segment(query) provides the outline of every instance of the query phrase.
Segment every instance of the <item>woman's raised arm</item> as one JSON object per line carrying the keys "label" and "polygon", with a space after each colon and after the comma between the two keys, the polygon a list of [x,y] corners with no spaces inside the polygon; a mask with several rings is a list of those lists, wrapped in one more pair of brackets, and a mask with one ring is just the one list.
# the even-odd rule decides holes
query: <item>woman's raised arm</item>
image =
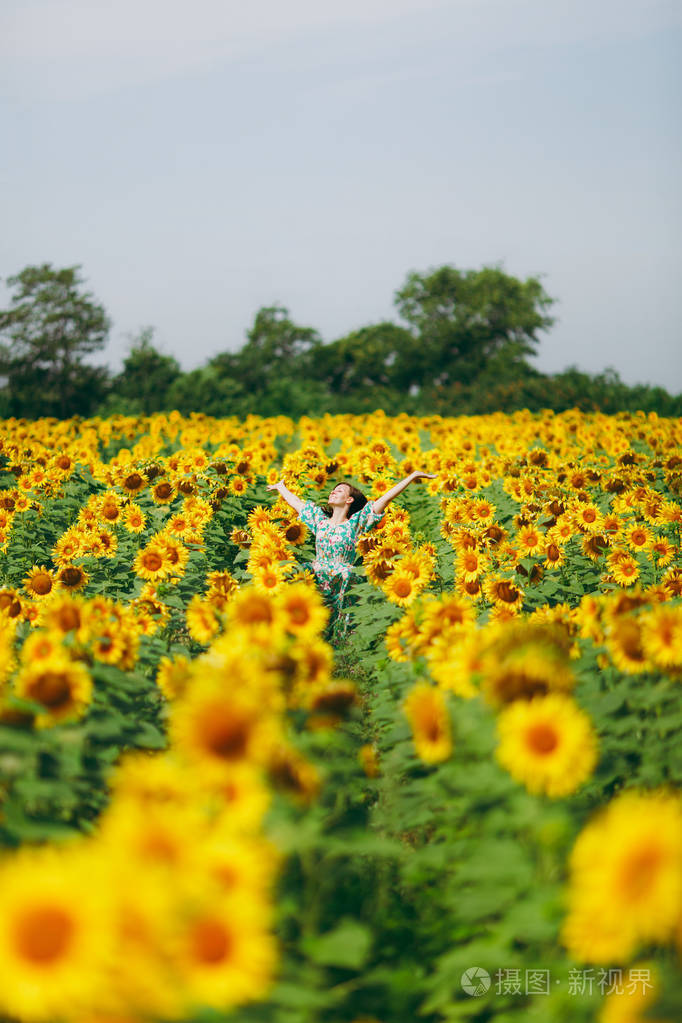
{"label": "woman's raised arm", "polygon": [[268,490],[276,490],[282,498],[298,513],[301,509],[304,503],[301,498],[294,494],[287,488],[282,480],[274,484],[267,485]]}
{"label": "woman's raised arm", "polygon": [[384,510],[386,506],[412,482],[417,479],[424,478],[432,479],[436,478],[436,474],[431,474],[421,471],[415,471],[398,483],[388,491],[372,502],[372,508],[377,514],[381,514]]}

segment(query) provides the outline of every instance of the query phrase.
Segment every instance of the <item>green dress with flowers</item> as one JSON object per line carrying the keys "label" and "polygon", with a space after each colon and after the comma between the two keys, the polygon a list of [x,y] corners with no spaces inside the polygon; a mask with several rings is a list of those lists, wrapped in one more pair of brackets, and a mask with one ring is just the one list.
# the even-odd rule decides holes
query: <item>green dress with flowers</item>
{"label": "green dress with flowers", "polygon": [[377,514],[370,502],[344,522],[334,525],[331,521],[313,501],[305,501],[298,514],[299,519],[304,522],[316,537],[316,557],[311,566],[324,600],[330,611],[330,619],[327,631],[328,635],[344,636],[348,625],[348,615],[343,613],[344,602],[356,557],[356,545],[359,535],[370,530],[383,519],[385,513]]}

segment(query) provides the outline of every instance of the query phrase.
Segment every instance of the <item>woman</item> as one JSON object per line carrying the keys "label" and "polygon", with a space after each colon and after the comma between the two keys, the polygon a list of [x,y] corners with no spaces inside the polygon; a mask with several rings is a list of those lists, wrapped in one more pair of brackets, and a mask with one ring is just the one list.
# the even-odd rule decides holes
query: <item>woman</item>
{"label": "woman", "polygon": [[370,504],[358,489],[346,482],[337,484],[327,499],[330,512],[326,513],[312,501],[304,501],[287,489],[283,481],[268,486],[268,490],[274,490],[298,513],[298,517],[308,526],[316,537],[316,558],[311,565],[324,599],[331,612],[327,633],[330,637],[337,631],[337,640],[345,636],[349,616],[342,614],[345,597],[356,556],[356,543],[359,535],[371,529],[382,519],[386,506],[413,481],[422,478],[434,479],[434,475],[416,470]]}

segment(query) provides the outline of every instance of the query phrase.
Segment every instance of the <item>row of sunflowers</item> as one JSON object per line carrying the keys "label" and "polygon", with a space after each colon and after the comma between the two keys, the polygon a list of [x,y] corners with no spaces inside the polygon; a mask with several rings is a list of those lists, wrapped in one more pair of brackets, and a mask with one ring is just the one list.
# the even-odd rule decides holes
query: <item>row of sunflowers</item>
{"label": "row of sunflowers", "polygon": [[[440,1020],[634,1020],[653,1006],[659,1020],[680,1018],[679,959],[682,954],[682,824],[679,684],[682,670],[681,423],[651,415],[517,414],[451,419],[377,414],[362,417],[212,419],[201,415],[3,422],[0,431],[0,843],[0,1014],[21,1021],[270,1020],[280,1023]],[[343,478],[375,498],[419,466],[436,477],[405,492],[358,545],[359,561],[347,611],[352,631],[337,645],[310,569],[312,537],[288,505],[265,488],[280,479],[299,496],[320,501]]]}

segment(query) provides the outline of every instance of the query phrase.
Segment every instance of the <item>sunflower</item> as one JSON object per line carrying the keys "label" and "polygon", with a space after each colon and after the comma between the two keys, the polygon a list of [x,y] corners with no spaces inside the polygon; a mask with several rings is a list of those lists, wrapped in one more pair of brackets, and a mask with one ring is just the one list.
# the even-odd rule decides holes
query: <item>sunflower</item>
{"label": "sunflower", "polygon": [[333,656],[330,646],[319,638],[313,638],[305,637],[291,649],[291,656],[295,665],[294,683],[303,690],[314,687],[325,685],[330,681],[333,664]]}
{"label": "sunflower", "polygon": [[184,572],[190,557],[190,553],[188,549],[179,539],[164,532],[157,535],[155,543],[163,557],[164,563],[168,575],[181,576]]}
{"label": "sunflower", "polygon": [[54,561],[58,564],[64,561],[71,562],[73,558],[82,554],[84,550],[83,543],[83,536],[77,531],[69,528],[57,541],[52,552]]}
{"label": "sunflower", "polygon": [[299,803],[305,805],[310,804],[318,795],[321,785],[320,775],[316,767],[292,747],[284,744],[278,744],[271,753],[268,763],[268,777],[275,790],[283,792]]}
{"label": "sunflower", "polygon": [[230,492],[234,494],[242,494],[248,489],[249,480],[240,475],[236,475],[230,480],[229,485]]}
{"label": "sunflower", "polygon": [[147,580],[162,580],[168,576],[168,562],[165,555],[165,549],[158,543],[150,542],[146,547],[140,548],[133,562],[133,571],[140,577]]}
{"label": "sunflower", "polygon": [[571,539],[575,532],[572,520],[567,513],[558,517],[554,526],[546,533],[546,540],[561,545],[565,544]]}
{"label": "sunflower", "polygon": [[67,720],[76,720],[85,713],[92,697],[92,681],[85,665],[81,662],[75,662],[56,654],[53,658],[28,664],[21,669],[14,682],[16,696],[39,703],[45,709],[36,717],[36,726],[41,727],[49,727]]}
{"label": "sunflower", "polygon": [[604,534],[591,532],[584,535],[582,539],[582,552],[593,561],[598,561],[609,547],[610,543],[608,536]]}
{"label": "sunflower", "polygon": [[487,527],[491,526],[496,510],[495,506],[487,499],[477,498],[470,501],[468,507],[468,512],[471,520]]}
{"label": "sunflower", "polygon": [[207,644],[221,631],[221,625],[213,603],[199,594],[194,594],[189,603],[186,610],[187,627],[191,637],[198,643]]}
{"label": "sunflower", "polygon": [[303,523],[298,521],[288,521],[283,523],[284,537],[287,543],[291,543],[297,546],[303,545],[307,537],[307,529]]}
{"label": "sunflower", "polygon": [[543,793],[555,798],[571,794],[591,776],[597,760],[597,740],[590,719],[574,702],[571,698],[559,693],[513,702],[500,713],[497,723],[499,743],[496,753],[498,761],[507,769],[514,779],[524,784],[531,793]]}
{"label": "sunflower", "polygon": [[467,598],[473,602],[481,600],[483,596],[483,589],[480,579],[469,581],[459,578],[455,578],[455,593],[459,596]]}
{"label": "sunflower", "polygon": [[335,723],[358,702],[357,688],[352,681],[335,680],[310,695],[309,708],[316,713],[330,715]]}
{"label": "sunflower", "polygon": [[239,895],[189,901],[186,910],[182,911],[174,936],[172,961],[173,973],[182,990],[188,1009],[200,1004],[222,1010],[239,1004],[264,997],[271,983],[276,961],[276,947],[269,929],[270,914],[263,900],[239,892]]}
{"label": "sunflower", "polygon": [[323,630],[328,620],[329,614],[316,590],[304,583],[288,584],[278,595],[277,606],[284,613],[287,631],[303,636],[308,635],[317,635]]}
{"label": "sunflower", "polygon": [[636,524],[625,530],[623,537],[633,551],[649,550],[653,541],[653,535],[651,530],[640,524]]}
{"label": "sunflower", "polygon": [[658,537],[651,545],[651,551],[656,559],[658,565],[665,566],[671,562],[675,553],[675,549],[671,543],[664,537]]}
{"label": "sunflower", "polygon": [[569,912],[562,929],[562,940],[572,958],[579,961],[610,963],[628,961],[640,944],[661,943],[673,940],[679,919],[679,908],[682,903],[682,805],[678,795],[660,790],[648,793],[628,791],[617,797],[586,826],[578,837],[570,857]]}
{"label": "sunflower", "polygon": [[228,571],[219,571],[209,573],[206,579],[209,588],[207,592],[209,596],[219,595],[224,597],[226,603],[236,592],[239,588],[239,583]]}
{"label": "sunflower", "polygon": [[107,528],[101,528],[92,534],[91,541],[91,551],[95,556],[113,558],[117,552],[118,543],[116,535]]}
{"label": "sunflower", "polygon": [[56,583],[54,572],[43,566],[33,566],[23,581],[24,587],[32,597],[41,599],[49,595],[52,591]]}
{"label": "sunflower", "polygon": [[276,619],[276,604],[272,597],[266,592],[260,592],[252,587],[247,587],[238,593],[230,604],[228,613],[230,621],[237,626],[245,626],[249,628],[260,628],[269,632]]}
{"label": "sunflower", "polygon": [[69,564],[61,566],[57,574],[57,581],[60,587],[70,592],[75,592],[84,588],[88,580],[88,576],[82,567]]}
{"label": "sunflower", "polygon": [[630,674],[639,673],[652,669],[643,646],[641,622],[633,614],[619,616],[613,619],[607,631],[605,642],[609,654],[614,664],[621,670]]}
{"label": "sunflower", "polygon": [[516,543],[520,554],[524,557],[543,554],[545,547],[545,541],[541,533],[536,527],[528,525],[520,528],[516,536]]}
{"label": "sunflower", "polygon": [[402,572],[407,572],[418,582],[424,584],[428,581],[431,575],[431,567],[429,563],[429,559],[422,554],[417,552],[412,552],[411,554],[407,554],[401,558],[398,564],[398,569]]}
{"label": "sunflower", "polygon": [[451,641],[474,622],[475,614],[471,603],[458,596],[446,596],[439,599],[428,600],[423,606],[423,614],[421,630],[426,647],[430,644],[434,638],[441,637]]}
{"label": "sunflower", "polygon": [[641,630],[641,644],[645,654],[652,663],[663,670],[682,668],[682,605],[668,606],[660,605],[649,611],[643,613],[638,620]]}
{"label": "sunflower", "polygon": [[590,502],[577,502],[572,509],[573,522],[583,531],[594,533],[598,533],[602,531],[603,527],[603,515],[599,508],[594,504]]}
{"label": "sunflower", "polygon": [[411,614],[408,613],[387,628],[384,639],[389,657],[396,662],[407,662],[411,661],[412,650],[416,641],[420,639],[420,632]]}
{"label": "sunflower", "polygon": [[565,555],[561,547],[557,544],[553,542],[547,542],[545,550],[545,559],[544,561],[545,567],[552,569],[561,567],[566,561]]}
{"label": "sunflower", "polygon": [[[264,782],[260,768],[248,762],[242,762],[232,765],[224,776],[213,777],[208,780],[212,785],[212,790],[219,798],[215,827],[220,828],[223,824],[229,832],[243,834],[252,834],[260,828],[271,799],[271,794]],[[203,774],[199,772],[203,784],[205,780]]]}
{"label": "sunflower", "polygon": [[392,573],[390,577],[383,587],[384,592],[390,602],[401,607],[407,607],[412,604],[421,588],[411,573],[397,570]]}
{"label": "sunflower", "polygon": [[283,569],[277,564],[273,564],[258,568],[254,567],[253,574],[253,584],[255,588],[269,594],[276,594],[280,592],[285,585],[285,581]]}
{"label": "sunflower", "polygon": [[554,692],[570,693],[575,685],[575,678],[570,661],[571,640],[567,629],[558,623],[536,623],[511,621],[493,629],[486,630],[486,639],[482,640],[478,667],[483,695],[490,704],[497,706]]}
{"label": "sunflower", "polygon": [[57,631],[43,630],[34,630],[26,639],[21,650],[21,658],[22,664],[27,665],[35,664],[35,662],[48,661],[56,657],[60,657],[65,652],[62,644],[63,634]]}
{"label": "sunflower", "polygon": [[115,495],[110,495],[103,500],[100,507],[100,517],[104,520],[107,525],[113,525],[120,521],[123,513],[120,505]]}
{"label": "sunflower", "polygon": [[22,614],[23,608],[22,602],[15,590],[3,587],[0,591],[0,617],[4,618],[5,622],[9,621],[16,624],[20,619]]}
{"label": "sunflower", "polygon": [[475,631],[468,630],[457,633],[457,641],[453,642],[451,636],[437,636],[427,652],[430,674],[439,686],[465,699],[473,698],[479,691],[473,680],[481,670],[481,640]]}
{"label": "sunflower", "polygon": [[424,682],[418,682],[409,692],[403,704],[403,710],[410,724],[414,743],[417,754],[422,761],[429,764],[442,762],[451,756],[453,747],[450,720],[444,691]]}
{"label": "sunflower", "polygon": [[132,503],[127,506],[124,515],[124,525],[127,531],[134,534],[143,532],[146,526],[146,516],[142,510],[137,504]]}
{"label": "sunflower", "polygon": [[124,475],[120,482],[121,487],[130,495],[135,495],[141,492],[147,486],[147,481],[140,471],[135,470]]}
{"label": "sunflower", "polygon": [[164,656],[160,659],[156,676],[156,684],[167,699],[172,700],[183,694],[191,677],[191,661],[186,657],[179,655],[172,659]]}
{"label": "sunflower", "polygon": [[629,586],[634,584],[639,577],[640,570],[639,565],[634,557],[621,549],[614,549],[607,557],[607,561],[608,571],[617,585],[622,586]]}
{"label": "sunflower", "polygon": [[497,606],[502,606],[515,612],[521,609],[524,597],[523,590],[511,580],[504,579],[496,577],[489,577],[483,585],[483,590],[487,599]]}
{"label": "sunflower", "polygon": [[277,730],[274,720],[264,709],[259,698],[240,691],[226,690],[224,679],[210,673],[204,678],[195,677],[195,684],[188,687],[184,695],[172,704],[170,728],[171,736],[179,749],[188,760],[215,775],[224,775],[233,765],[248,761],[261,764],[269,760]]}
{"label": "sunflower", "polygon": [[108,983],[106,971],[114,949],[113,909],[109,895],[111,889],[94,858],[78,851],[49,848],[29,849],[5,858],[0,871],[0,903],[3,909],[0,919],[0,1012],[23,1021],[48,1021],[73,1018],[97,1006]]}
{"label": "sunflower", "polygon": [[168,504],[173,501],[177,493],[177,489],[174,483],[167,479],[164,479],[154,485],[151,492],[152,500],[157,504]]}
{"label": "sunflower", "polygon": [[455,575],[466,582],[472,582],[476,580],[486,571],[488,564],[487,558],[475,549],[465,549],[458,554],[455,560]]}

